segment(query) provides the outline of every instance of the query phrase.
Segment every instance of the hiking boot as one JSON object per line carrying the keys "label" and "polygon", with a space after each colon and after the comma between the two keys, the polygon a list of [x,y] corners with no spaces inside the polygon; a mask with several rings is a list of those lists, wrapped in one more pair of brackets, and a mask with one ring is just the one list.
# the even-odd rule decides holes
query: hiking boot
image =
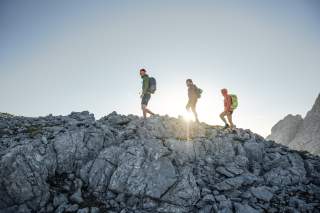
{"label": "hiking boot", "polygon": [[224,128],[222,129],[226,129],[230,127],[229,124],[225,124]]}

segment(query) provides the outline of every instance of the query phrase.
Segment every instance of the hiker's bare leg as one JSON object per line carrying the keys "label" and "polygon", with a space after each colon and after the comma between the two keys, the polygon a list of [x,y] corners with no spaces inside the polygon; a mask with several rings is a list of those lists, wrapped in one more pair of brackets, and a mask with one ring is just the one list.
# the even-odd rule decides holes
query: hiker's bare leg
{"label": "hiker's bare leg", "polygon": [[146,108],[145,109],[146,113],[149,113],[151,115],[155,115],[153,112]]}
{"label": "hiker's bare leg", "polygon": [[220,115],[221,120],[227,125],[227,122],[225,118],[226,114],[226,112],[222,112]]}
{"label": "hiker's bare leg", "polygon": [[196,108],[194,107],[192,107],[192,111],[194,115],[196,122],[199,122],[198,117],[198,113],[197,115]]}
{"label": "hiker's bare leg", "polygon": [[233,113],[229,112],[228,111],[227,116],[230,126],[230,128],[233,128],[234,126],[232,119],[232,114]]}
{"label": "hiker's bare leg", "polygon": [[154,115],[154,113],[148,109],[147,110],[147,106],[146,105],[142,105],[143,117],[146,118],[147,117],[147,113],[151,114],[149,115]]}
{"label": "hiker's bare leg", "polygon": [[146,118],[147,113],[146,109],[146,105],[141,105],[141,108],[143,113],[143,117]]}

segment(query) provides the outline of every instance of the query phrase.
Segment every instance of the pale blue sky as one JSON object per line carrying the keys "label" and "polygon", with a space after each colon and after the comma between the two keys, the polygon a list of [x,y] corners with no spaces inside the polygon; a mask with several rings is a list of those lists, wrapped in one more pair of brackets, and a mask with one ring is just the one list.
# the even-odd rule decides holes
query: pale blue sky
{"label": "pale blue sky", "polygon": [[238,127],[247,128],[266,136],[274,124],[288,113],[304,115],[311,107],[320,90],[320,2],[316,0],[271,0],[265,1],[255,0],[215,0],[183,0],[178,1],[132,0],[85,0],[52,1],[30,0],[0,0],[0,98],[0,111],[19,115],[32,116],[67,114],[73,111],[89,110],[98,118],[115,110],[124,114],[140,114],[140,103],[139,94],[141,82],[138,72],[139,68],[144,67],[158,80],[158,90],[150,102],[150,108],[160,114],[168,114],[174,116],[184,113],[184,107],[187,101],[186,78],[192,78],[197,85],[205,91],[199,103],[200,119],[212,124],[222,124],[218,115],[223,108],[220,89],[225,87],[239,96],[239,107],[235,114],[235,122]]}

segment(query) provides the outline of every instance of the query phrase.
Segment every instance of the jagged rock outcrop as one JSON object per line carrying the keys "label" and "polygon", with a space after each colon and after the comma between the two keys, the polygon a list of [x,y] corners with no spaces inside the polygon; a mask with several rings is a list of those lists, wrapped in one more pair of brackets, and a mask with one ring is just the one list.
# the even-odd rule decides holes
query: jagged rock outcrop
{"label": "jagged rock outcrop", "polygon": [[271,135],[267,137],[269,140],[273,140],[277,142],[288,146],[293,149],[300,150],[305,150],[313,154],[320,155],[320,94],[315,103],[310,111],[309,111],[304,119],[299,115],[294,116],[290,115],[286,116],[283,120],[279,121],[271,130]]}
{"label": "jagged rock outcrop", "polygon": [[291,150],[286,147],[267,140],[247,130],[238,129],[234,131],[220,129],[203,124],[187,124],[182,119],[154,116],[145,120],[133,115],[125,116],[113,113],[96,121],[93,115],[87,112],[83,112],[62,116],[51,116],[35,118],[17,117],[0,117],[0,212],[76,212],[80,213],[113,212],[203,212],[319,212],[320,204],[320,159],[316,156]]}
{"label": "jagged rock outcrop", "polygon": [[283,119],[279,121],[276,125],[272,127],[271,131],[271,135],[267,137],[267,139],[276,141],[277,142],[282,144],[287,145],[295,138],[298,131],[303,122],[303,118],[299,115],[293,115],[289,114]]}

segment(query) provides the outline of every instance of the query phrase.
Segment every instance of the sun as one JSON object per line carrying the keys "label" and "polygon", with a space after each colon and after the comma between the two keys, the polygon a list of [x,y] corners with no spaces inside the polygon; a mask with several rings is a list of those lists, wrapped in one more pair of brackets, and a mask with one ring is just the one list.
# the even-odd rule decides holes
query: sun
{"label": "sun", "polygon": [[187,111],[186,111],[183,116],[183,117],[186,122],[190,122],[193,121],[194,118],[192,113]]}

